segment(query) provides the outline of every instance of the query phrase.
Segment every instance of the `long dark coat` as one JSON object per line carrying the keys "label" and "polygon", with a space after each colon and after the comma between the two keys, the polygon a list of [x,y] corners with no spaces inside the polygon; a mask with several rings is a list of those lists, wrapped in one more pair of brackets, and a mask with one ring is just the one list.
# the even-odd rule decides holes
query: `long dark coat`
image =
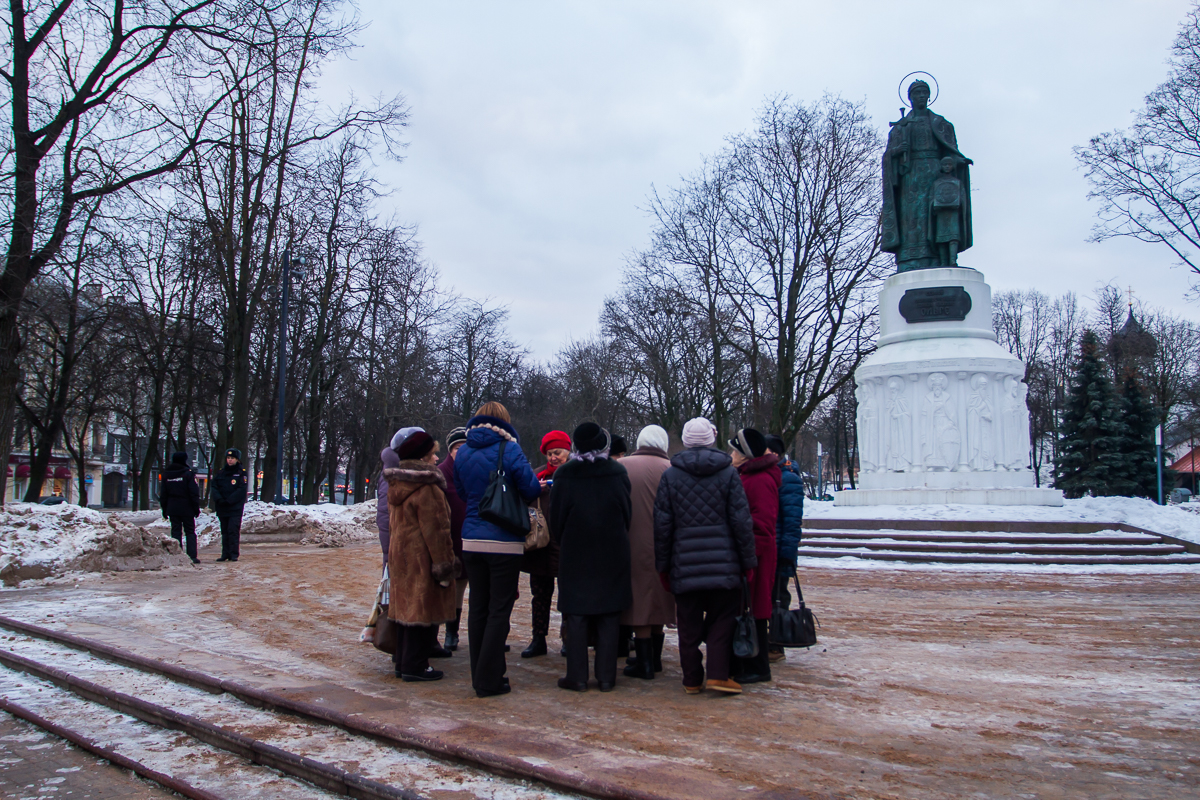
{"label": "long dark coat", "polygon": [[674,597],[663,588],[655,568],[654,535],[654,504],[661,476],[671,466],[667,453],[656,448],[643,447],[620,461],[628,473],[631,486],[632,516],[629,533],[631,552],[631,568],[633,599],[631,606],[622,614],[620,624],[632,626],[674,624],[676,617]]}
{"label": "long dark coat", "polygon": [[627,472],[618,461],[606,458],[594,461],[572,460],[556,471],[550,499],[549,525],[552,539],[560,545],[558,607],[563,614],[600,615],[621,612],[632,603],[629,531],[631,519],[631,485]]}
{"label": "long dark coat", "polygon": [[753,523],[754,542],[757,566],[754,580],[750,586],[753,616],[757,619],[769,619],[772,611],[772,596],[777,561],[776,528],[779,510],[779,493],[781,482],[781,472],[775,454],[766,454],[744,462],[737,468],[742,481]]}
{"label": "long dark coat", "polygon": [[446,482],[441,471],[433,464],[415,460],[403,460],[399,467],[384,470],[383,477],[388,483],[390,541],[388,562],[390,582],[389,618],[406,625],[433,625],[456,619],[456,592],[454,576],[460,563],[454,556],[451,533],[450,514],[445,493]]}

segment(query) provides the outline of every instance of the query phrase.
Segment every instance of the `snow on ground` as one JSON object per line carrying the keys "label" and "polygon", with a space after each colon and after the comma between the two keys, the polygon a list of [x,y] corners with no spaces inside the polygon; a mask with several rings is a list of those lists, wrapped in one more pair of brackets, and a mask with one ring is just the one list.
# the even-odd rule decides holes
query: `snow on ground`
{"label": "snow on ground", "polygon": [[[310,544],[322,547],[341,547],[353,541],[373,539],[378,535],[375,524],[376,502],[372,500],[348,506],[330,503],[280,506],[260,501],[248,501],[244,507],[241,529],[243,535],[290,533],[303,533],[301,544]],[[197,520],[196,526],[198,546],[202,548],[220,542],[220,524],[215,514],[204,512]],[[169,522],[160,518],[147,524],[148,528],[169,533]]]}
{"label": "snow on ground", "polygon": [[808,519],[951,520],[1010,521],[1038,521],[1124,523],[1153,532],[1200,543],[1200,503],[1196,503],[1196,512],[1185,506],[1162,506],[1143,498],[1113,497],[1089,497],[1074,500],[1066,499],[1062,507],[974,505],[962,504],[927,505],[889,505],[836,507],[833,502],[805,500],[804,516]]}
{"label": "snow on ground", "polygon": [[9,586],[26,579],[41,578],[73,571],[93,572],[156,569],[187,564],[188,560],[177,543],[167,537],[107,514],[70,504],[50,506],[22,503],[9,503],[0,509],[0,580]]}

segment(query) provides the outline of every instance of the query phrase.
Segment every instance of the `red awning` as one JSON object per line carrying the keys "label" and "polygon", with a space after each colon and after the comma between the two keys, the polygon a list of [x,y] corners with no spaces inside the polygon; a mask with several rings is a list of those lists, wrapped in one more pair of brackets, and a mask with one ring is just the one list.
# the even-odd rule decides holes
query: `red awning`
{"label": "red awning", "polygon": [[15,476],[17,478],[28,478],[32,472],[29,464],[23,464],[18,464],[16,469]]}
{"label": "red awning", "polygon": [[52,476],[57,479],[70,479],[72,476],[70,469],[64,466],[60,466],[55,468]]}

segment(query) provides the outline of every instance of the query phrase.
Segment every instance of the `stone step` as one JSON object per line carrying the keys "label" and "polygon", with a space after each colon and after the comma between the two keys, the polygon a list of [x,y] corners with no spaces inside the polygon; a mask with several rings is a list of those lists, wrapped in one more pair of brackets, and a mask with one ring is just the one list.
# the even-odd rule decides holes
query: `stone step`
{"label": "stone step", "polygon": [[995,543],[1046,544],[1073,544],[1092,543],[1110,545],[1137,545],[1162,542],[1161,537],[1148,534],[1102,535],[1093,534],[981,533],[927,532],[905,532],[887,529],[877,529],[870,532],[856,530],[806,529],[802,541],[806,543],[818,540],[834,540],[846,542],[885,539],[898,541]]}
{"label": "stone step", "polygon": [[1155,556],[1135,555],[1129,556],[1113,555],[1093,556],[1071,555],[1057,555],[965,553],[937,552],[929,553],[859,550],[842,550],[831,548],[813,548],[809,553],[801,546],[799,555],[803,557],[824,558],[838,558],[851,557],[860,559],[920,563],[981,564],[1072,565],[1147,565],[1200,564],[1200,555],[1188,553]]}
{"label": "stone step", "polygon": [[1126,523],[1107,522],[1027,521],[929,519],[814,519],[806,518],[803,523],[805,531],[853,530],[878,531],[883,529],[900,531],[939,532],[1060,534],[1084,534],[1114,531],[1129,533],[1147,533]]}
{"label": "stone step", "polygon": [[807,554],[812,550],[828,548],[890,551],[897,552],[1003,554],[1072,555],[1133,555],[1152,556],[1172,555],[1186,552],[1183,546],[1157,543],[1115,544],[1104,542],[1042,543],[988,543],[949,541],[891,541],[885,538],[850,542],[842,540],[821,538],[802,540],[800,549]]}

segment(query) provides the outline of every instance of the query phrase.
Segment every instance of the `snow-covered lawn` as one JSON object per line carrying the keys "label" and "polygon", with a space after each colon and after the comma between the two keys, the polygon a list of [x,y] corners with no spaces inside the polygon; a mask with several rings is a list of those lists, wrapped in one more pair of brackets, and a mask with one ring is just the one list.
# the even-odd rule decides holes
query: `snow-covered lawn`
{"label": "snow-covered lawn", "polygon": [[[1159,506],[1148,499],[1120,497],[1095,497],[1065,500],[1063,507],[1021,506],[986,506],[959,504],[902,506],[894,505],[834,507],[834,502],[805,500],[804,512],[805,519],[954,520],[1007,521],[1039,521],[1124,523],[1153,532],[1200,543],[1200,503],[1177,506]],[[1188,505],[1195,505],[1193,512]]]}

